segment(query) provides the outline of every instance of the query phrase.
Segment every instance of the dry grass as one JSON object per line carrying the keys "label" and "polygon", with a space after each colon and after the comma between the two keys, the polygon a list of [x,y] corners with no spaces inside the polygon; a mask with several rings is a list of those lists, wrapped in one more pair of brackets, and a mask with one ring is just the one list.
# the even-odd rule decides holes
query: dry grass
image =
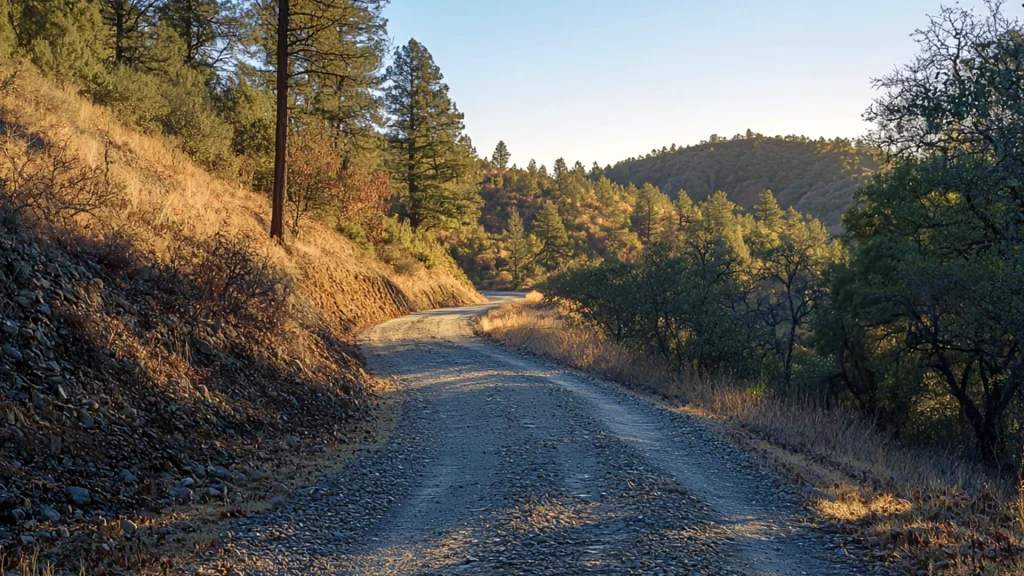
{"label": "dry grass", "polygon": [[1023,574],[1020,558],[1024,541],[1024,495],[1010,483],[969,462],[943,452],[900,445],[870,422],[846,410],[821,410],[782,401],[721,379],[679,375],[663,368],[657,361],[616,344],[597,329],[569,316],[565,310],[549,304],[516,303],[494,310],[479,320],[479,331],[505,344],[602,376],[633,389],[654,393],[672,409],[683,410],[712,422],[791,479],[803,484],[820,520],[873,549],[864,561],[902,567],[910,573],[989,574]]}
{"label": "dry grass", "polygon": [[[46,146],[60,142],[78,165],[103,169],[116,196],[87,216],[75,218],[71,235],[50,236],[29,219],[31,242],[64,256],[47,261],[31,260],[33,278],[44,279],[49,264],[65,268],[99,262],[81,281],[83,291],[90,276],[103,276],[96,299],[54,300],[54,329],[63,328],[70,342],[85,344],[54,349],[54,357],[76,375],[76,394],[104,399],[99,414],[109,424],[88,431],[65,419],[50,421],[33,412],[24,393],[6,398],[7,382],[0,383],[0,403],[33,417],[16,419],[27,439],[19,444],[0,442],[0,468],[9,487],[7,449],[37,454],[17,471],[19,482],[30,483],[43,476],[59,486],[71,481],[60,464],[60,450],[107,467],[135,467],[150,472],[160,450],[173,450],[199,463],[214,457],[252,472],[253,482],[232,492],[240,507],[267,484],[292,484],[322,472],[320,459],[306,449],[325,446],[334,463],[339,452],[370,439],[354,426],[380,401],[353,348],[354,335],[363,328],[412,311],[484,301],[468,283],[446,271],[423,269],[404,274],[373,258],[331,228],[311,220],[302,222],[301,235],[281,245],[269,239],[269,199],[198,168],[172,139],[145,135],[121,126],[109,111],[83,100],[73,89],[56,85],[25,63],[0,62],[0,128],[16,126],[18,135],[0,133],[0,139],[30,134]],[[65,571],[79,556],[72,546],[105,535],[77,530],[40,554],[40,562],[55,559]],[[102,504],[142,524],[154,513],[135,505],[142,500],[119,500]],[[152,435],[111,433],[133,426],[119,411],[137,408]],[[208,308],[180,296],[192,294],[177,284],[195,286],[200,294],[213,293],[219,308]],[[0,568],[20,568],[18,551],[10,551]],[[107,452],[113,441],[121,444],[120,461],[110,463]],[[275,292],[273,324],[266,323],[270,292]],[[93,475],[96,489],[116,475]],[[214,343],[214,353],[196,351],[200,342]],[[232,254],[239,266],[226,270],[213,265],[224,265]],[[96,349],[107,350],[117,364],[102,359]],[[47,437],[61,439],[56,448],[47,448]],[[19,154],[30,154],[28,147],[10,147]],[[155,270],[159,275],[152,281],[142,276]],[[25,380],[37,377],[18,367]],[[246,312],[260,312],[255,319],[246,319]]]}
{"label": "dry grass", "polygon": [[16,123],[46,140],[72,143],[79,158],[91,166],[100,166],[109,156],[111,177],[118,185],[120,197],[115,207],[100,215],[101,223],[85,231],[98,237],[123,236],[134,250],[158,264],[168,264],[176,247],[186,241],[206,241],[218,235],[245,239],[255,252],[266,255],[297,289],[293,315],[304,325],[323,323],[343,334],[413,310],[481,300],[471,286],[445,272],[423,270],[411,275],[398,274],[392,267],[371,258],[335,231],[314,221],[302,222],[302,235],[281,246],[267,238],[270,210],[267,198],[211,174],[194,164],[173,140],[144,134],[121,126],[110,111],[78,96],[73,89],[53,84],[28,65],[14,63],[0,68],[0,77],[15,76],[11,86],[0,94],[0,115],[6,123]]}

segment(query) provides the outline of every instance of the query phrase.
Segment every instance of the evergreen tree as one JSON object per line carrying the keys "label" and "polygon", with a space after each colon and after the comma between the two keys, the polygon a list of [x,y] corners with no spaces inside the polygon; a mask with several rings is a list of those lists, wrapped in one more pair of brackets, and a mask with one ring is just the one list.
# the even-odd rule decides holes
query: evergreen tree
{"label": "evergreen tree", "polygon": [[683,234],[688,225],[694,218],[698,216],[696,207],[688,194],[685,190],[679,190],[675,204],[676,222],[677,230]]}
{"label": "evergreen tree", "polygon": [[532,257],[530,244],[526,236],[523,222],[517,209],[514,205],[509,211],[509,221],[508,226],[503,236],[504,249],[507,254],[506,261],[506,269],[511,275],[511,288],[518,288],[522,286],[526,278],[530,261]]}
{"label": "evergreen tree", "polygon": [[777,233],[781,231],[781,227],[785,213],[781,208],[770,190],[765,190],[760,193],[758,200],[753,207],[753,211],[755,218],[769,230]]}
{"label": "evergreen tree", "polygon": [[567,165],[564,158],[558,158],[555,162],[553,170],[553,175],[557,180],[561,180],[568,171]]}
{"label": "evergreen tree", "polygon": [[161,0],[100,0],[100,5],[104,21],[112,31],[115,64],[124,65],[130,65],[137,64],[146,41],[146,30],[156,22],[156,12]]}
{"label": "evergreen tree", "polygon": [[510,154],[503,140],[499,140],[492,155],[492,163],[500,170],[504,170],[507,168],[510,158]]}
{"label": "evergreen tree", "polygon": [[527,169],[528,173],[532,176],[536,175],[538,172],[537,162],[533,159],[531,159],[528,164]]}
{"label": "evergreen tree", "polygon": [[241,21],[237,14],[237,8],[227,0],[166,0],[159,10],[160,21],[171,27],[181,39],[185,48],[185,62],[193,67],[206,69],[211,72],[226,60],[240,39]]}
{"label": "evergreen tree", "polygon": [[550,201],[545,201],[535,218],[533,231],[541,247],[537,254],[536,261],[548,270],[556,270],[563,264],[570,254],[570,249],[567,231],[555,204]]}
{"label": "evergreen tree", "polygon": [[471,218],[478,202],[473,193],[467,191],[464,177],[470,169],[471,142],[462,139],[463,116],[448,96],[448,87],[443,81],[443,75],[426,48],[414,39],[396,50],[394,60],[386,74],[385,104],[388,115],[387,137],[391,151],[390,163],[392,175],[400,187],[400,211],[414,228],[424,227],[431,228],[464,221]]}
{"label": "evergreen tree", "polygon": [[89,0],[19,0],[14,2],[2,0],[7,3],[8,19],[4,24],[9,25],[13,48],[30,56],[33,63],[45,72],[67,79],[75,78],[89,80],[102,70],[108,36],[99,5]]}
{"label": "evergreen tree", "polygon": [[669,198],[663,194],[655,187],[649,183],[643,185],[637,193],[632,218],[634,228],[640,240],[646,245],[663,234],[671,225],[672,204]]}

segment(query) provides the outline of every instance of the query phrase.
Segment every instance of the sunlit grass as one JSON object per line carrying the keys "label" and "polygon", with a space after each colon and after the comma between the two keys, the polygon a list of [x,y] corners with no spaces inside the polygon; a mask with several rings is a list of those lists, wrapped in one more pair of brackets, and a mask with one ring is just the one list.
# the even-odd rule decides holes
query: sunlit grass
{"label": "sunlit grass", "polygon": [[491,311],[479,320],[478,331],[507,345],[603,376],[633,390],[653,394],[654,401],[723,426],[723,430],[780,472],[808,487],[808,501],[824,524],[838,524],[843,532],[879,550],[870,557],[872,562],[884,558],[889,563],[961,574],[1021,574],[1021,567],[1013,552],[1024,545],[1024,493],[974,463],[944,452],[902,445],[857,414],[843,410],[824,410],[778,399],[722,378],[673,373],[651,358],[616,344],[595,328],[574,320],[556,306],[533,303],[514,303]]}

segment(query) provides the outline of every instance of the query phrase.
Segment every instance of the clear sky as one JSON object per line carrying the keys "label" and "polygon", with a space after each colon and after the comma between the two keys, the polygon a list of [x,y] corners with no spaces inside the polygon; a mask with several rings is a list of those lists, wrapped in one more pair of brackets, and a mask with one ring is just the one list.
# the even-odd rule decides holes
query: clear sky
{"label": "clear sky", "polygon": [[[457,0],[393,0],[384,13],[389,18],[389,33],[397,46],[414,38],[426,45],[441,68],[456,103],[465,114],[467,131],[481,155],[489,155],[500,138],[507,143],[514,163],[524,166],[531,157],[550,167],[556,157],[604,165],[674,143],[692,144],[713,134],[731,136],[749,129],[768,135],[787,134],[857,137],[868,128],[860,117],[874,95],[869,79],[885,74],[917,53],[909,34],[927,23],[926,15],[937,12],[942,0]],[[1007,13],[1021,16],[1019,1],[1007,4]],[[962,0],[962,6],[982,5],[980,1]]]}

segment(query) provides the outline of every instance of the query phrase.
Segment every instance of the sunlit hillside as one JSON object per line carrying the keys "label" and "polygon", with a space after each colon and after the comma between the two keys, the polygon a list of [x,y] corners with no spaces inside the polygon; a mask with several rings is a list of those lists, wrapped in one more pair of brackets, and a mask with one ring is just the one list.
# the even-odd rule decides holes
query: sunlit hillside
{"label": "sunlit hillside", "polygon": [[733,201],[746,208],[751,208],[763,190],[771,190],[784,208],[792,206],[799,211],[817,217],[833,231],[839,228],[843,212],[852,205],[852,195],[879,166],[868,150],[843,139],[827,140],[812,140],[801,137],[767,137],[752,133],[735,139],[719,139],[673,150],[663,149],[641,158],[629,159],[616,164],[604,174],[614,182],[639,186],[647,182],[656,185],[673,199],[680,190],[686,190],[694,200],[700,200],[719,190],[725,191]]}

